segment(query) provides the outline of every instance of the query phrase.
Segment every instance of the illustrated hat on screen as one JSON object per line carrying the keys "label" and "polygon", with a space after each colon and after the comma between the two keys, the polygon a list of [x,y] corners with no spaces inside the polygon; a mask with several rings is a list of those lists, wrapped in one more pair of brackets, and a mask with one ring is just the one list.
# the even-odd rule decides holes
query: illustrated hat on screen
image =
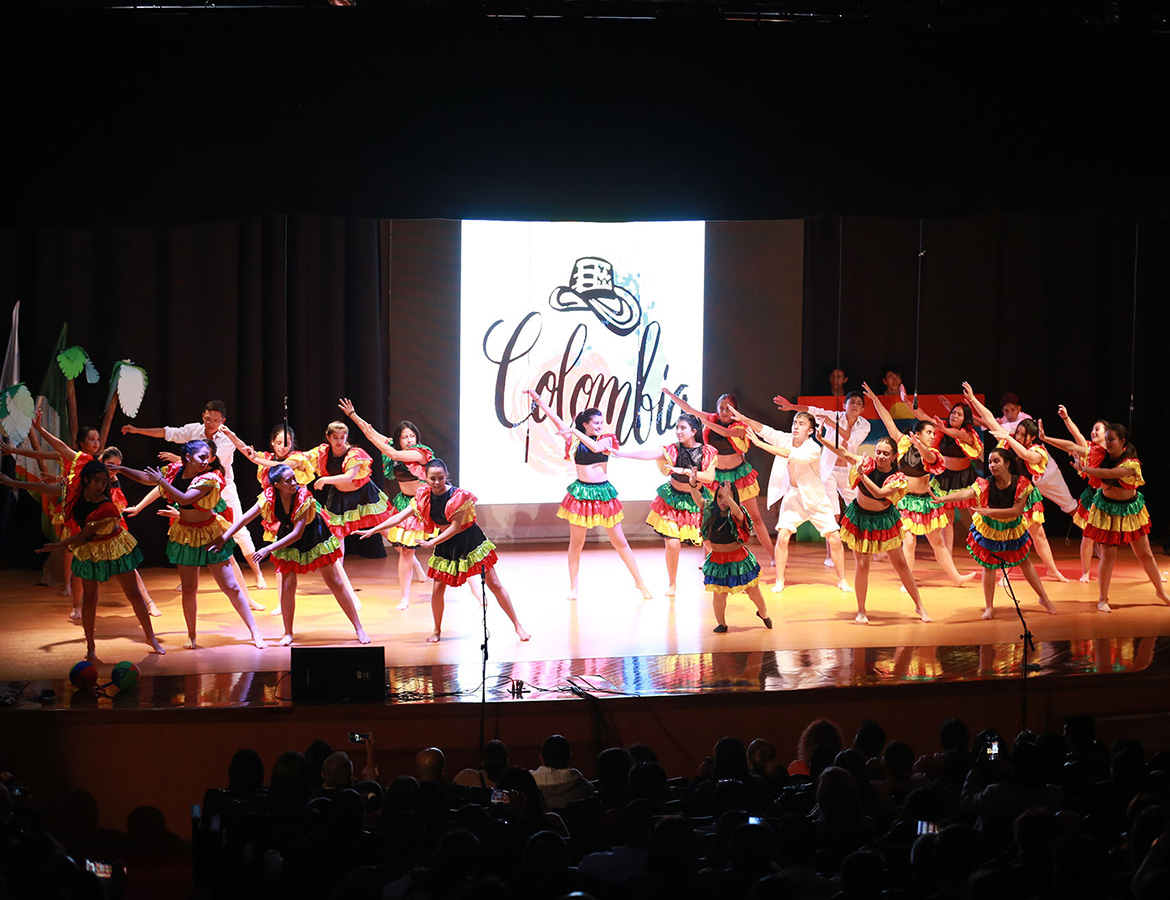
{"label": "illustrated hat on screen", "polygon": [[584,257],[577,260],[573,267],[569,286],[554,288],[548,301],[553,309],[560,311],[591,310],[610,331],[620,336],[628,335],[640,324],[642,312],[639,300],[633,293],[615,284],[612,263],[597,257]]}

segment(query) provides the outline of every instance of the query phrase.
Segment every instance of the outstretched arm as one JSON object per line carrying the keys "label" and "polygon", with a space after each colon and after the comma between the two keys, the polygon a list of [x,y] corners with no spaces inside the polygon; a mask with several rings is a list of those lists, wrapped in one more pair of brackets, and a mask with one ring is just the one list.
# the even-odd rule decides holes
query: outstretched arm
{"label": "outstretched arm", "polygon": [[531,397],[548,421],[552,423],[557,431],[561,433],[572,431],[571,426],[567,426],[563,420],[559,417],[536,391],[530,389],[522,392]]}
{"label": "outstretched arm", "polygon": [[1073,437],[1075,441],[1079,446],[1087,449],[1089,444],[1076,424],[1068,414],[1067,409],[1062,403],[1058,407],[1058,414],[1065,424],[1067,429]]}
{"label": "outstretched arm", "polygon": [[611,450],[612,457],[642,460],[659,461],[664,459],[664,452],[663,448],[648,447],[635,450]]}
{"label": "outstretched arm", "polygon": [[408,506],[373,528],[362,530],[355,532],[360,539],[368,538],[376,534],[387,531],[392,527],[399,524],[415,512],[412,506]]}
{"label": "outstretched arm", "polygon": [[246,444],[225,424],[221,424],[218,429],[220,433],[224,434],[241,453],[247,458],[254,463],[259,463],[260,459],[254,448],[250,445]]}
{"label": "outstretched arm", "polygon": [[145,509],[155,502],[160,498],[161,493],[156,486],[150,491],[136,504],[127,508],[124,512],[125,517],[135,517]]}
{"label": "outstretched arm", "polygon": [[108,470],[120,476],[125,476],[139,483],[152,486],[157,486],[157,480],[147,473],[153,470],[140,470],[118,465],[108,464],[107,466]]}
{"label": "outstretched arm", "polygon": [[978,400],[970,384],[964,380],[962,384],[964,396],[977,416],[981,418],[989,431],[998,438],[1002,438],[1007,434],[1006,430],[996,419],[993,413],[982,403]]}
{"label": "outstretched arm", "polygon": [[[257,503],[243,513],[242,517],[233,521],[230,527],[215,541],[209,545],[209,549],[214,552],[220,549],[237,533],[258,515],[260,511],[260,505]],[[301,531],[303,532],[303,522],[298,522]],[[269,544],[267,548],[268,553],[274,548]],[[278,498],[273,502],[279,502]]]}
{"label": "outstretched arm", "polygon": [[778,457],[789,457],[790,451],[788,448],[775,446],[765,441],[753,430],[749,430],[748,433],[749,438],[754,445]]}
{"label": "outstretched arm", "polygon": [[38,405],[32,424],[37,433],[48,442],[49,446],[64,460],[73,460],[79,453],[47,430],[42,423],[43,411]]}
{"label": "outstretched arm", "polygon": [[130,424],[122,425],[121,432],[123,435],[130,434],[136,434],[156,438],[165,439],[165,427],[161,427],[141,428]]}
{"label": "outstretched arm", "polygon": [[397,459],[393,446],[389,438],[378,431],[356,412],[354,405],[350,399],[342,397],[339,401],[338,406],[358,427],[366,438],[383,453],[391,459]]}
{"label": "outstretched arm", "polygon": [[853,464],[858,463],[862,458],[860,455],[845,449],[833,446],[829,444],[821,444],[822,448],[831,452],[844,461]]}
{"label": "outstretched arm", "polygon": [[864,393],[872,402],[890,437],[897,441],[906,435],[897,427],[892,416],[889,411],[866,382],[862,382],[862,388]]}
{"label": "outstretched arm", "polygon": [[1044,442],[1059,449],[1063,450],[1071,455],[1084,455],[1087,449],[1087,445],[1083,447],[1075,441],[1070,441],[1051,437],[1046,434],[1042,420],[1038,420],[1039,438]]}
{"label": "outstretched arm", "polygon": [[420,541],[418,545],[429,549],[444,542],[468,527],[473,513],[470,509],[456,515],[454,520],[440,533],[432,538]]}

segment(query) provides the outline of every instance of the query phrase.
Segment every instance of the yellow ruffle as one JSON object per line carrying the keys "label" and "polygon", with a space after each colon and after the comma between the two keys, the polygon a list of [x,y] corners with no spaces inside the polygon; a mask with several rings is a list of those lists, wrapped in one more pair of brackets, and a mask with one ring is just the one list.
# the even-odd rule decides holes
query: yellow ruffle
{"label": "yellow ruffle", "polygon": [[85,561],[103,562],[118,559],[132,552],[138,544],[135,538],[127,531],[123,530],[115,536],[104,540],[92,540],[75,547],[72,552],[75,558]]}
{"label": "yellow ruffle", "polygon": [[172,521],[168,531],[168,539],[174,543],[194,547],[204,547],[221,537],[230,527],[228,521],[217,515],[206,522],[196,525],[187,524],[177,519]]}
{"label": "yellow ruffle", "polygon": [[559,507],[555,516],[567,520],[571,524],[589,528],[596,527],[612,528],[622,521],[625,513],[621,511],[612,516],[606,517],[596,515],[587,517],[583,516],[578,513],[566,511],[563,507]]}
{"label": "yellow ruffle", "polygon": [[1150,520],[1148,509],[1144,506],[1138,513],[1119,517],[1111,516],[1102,512],[1097,506],[1093,506],[1089,511],[1087,522],[1092,526],[1104,531],[1127,533],[1137,532],[1146,526]]}

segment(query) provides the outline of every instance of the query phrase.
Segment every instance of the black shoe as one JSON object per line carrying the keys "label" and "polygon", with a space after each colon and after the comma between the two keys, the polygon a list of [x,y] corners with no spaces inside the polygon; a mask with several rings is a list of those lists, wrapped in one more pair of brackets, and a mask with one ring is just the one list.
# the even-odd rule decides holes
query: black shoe
{"label": "black shoe", "polygon": [[714,633],[720,634],[727,633],[728,628],[725,624],[721,624],[716,626],[713,630]]}
{"label": "black shoe", "polygon": [[773,625],[772,621],[770,617],[766,617],[762,615],[757,611],[757,617],[760,618],[767,629],[772,629]]}

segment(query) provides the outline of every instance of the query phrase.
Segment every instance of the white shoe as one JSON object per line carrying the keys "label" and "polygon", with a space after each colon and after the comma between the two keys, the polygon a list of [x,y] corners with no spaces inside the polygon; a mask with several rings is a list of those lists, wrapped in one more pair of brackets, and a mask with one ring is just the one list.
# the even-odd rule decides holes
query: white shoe
{"label": "white shoe", "polygon": [[783,581],[778,580],[772,584],[770,589],[772,593],[781,593],[785,589],[785,585]]}

